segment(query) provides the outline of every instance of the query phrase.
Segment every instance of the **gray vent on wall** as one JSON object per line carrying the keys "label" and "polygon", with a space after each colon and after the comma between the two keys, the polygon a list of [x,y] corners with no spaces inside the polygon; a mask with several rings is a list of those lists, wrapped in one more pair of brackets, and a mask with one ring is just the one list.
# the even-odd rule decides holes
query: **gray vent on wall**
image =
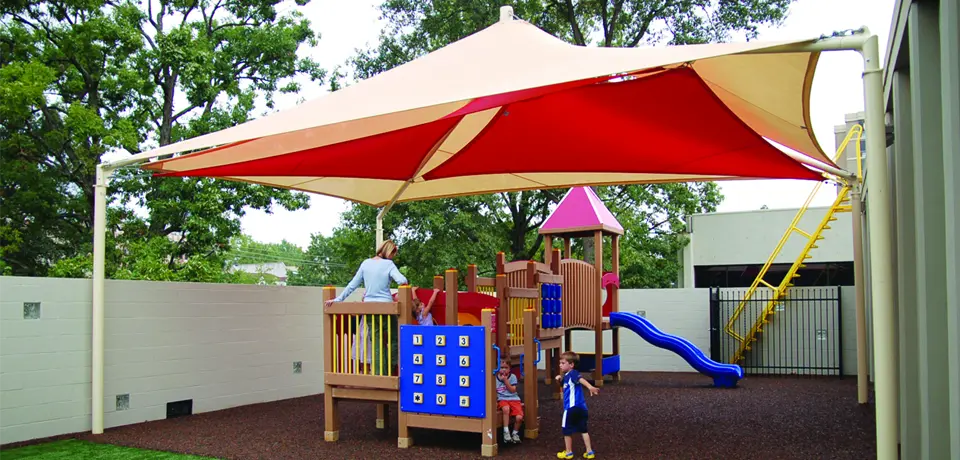
{"label": "gray vent on wall", "polygon": [[40,319],[41,313],[41,302],[23,302],[23,319]]}
{"label": "gray vent on wall", "polygon": [[302,362],[300,361],[297,361],[293,362],[293,373],[296,374],[301,374],[302,372]]}
{"label": "gray vent on wall", "polygon": [[116,410],[118,411],[125,410],[129,410],[130,398],[130,394],[121,394],[116,396]]}

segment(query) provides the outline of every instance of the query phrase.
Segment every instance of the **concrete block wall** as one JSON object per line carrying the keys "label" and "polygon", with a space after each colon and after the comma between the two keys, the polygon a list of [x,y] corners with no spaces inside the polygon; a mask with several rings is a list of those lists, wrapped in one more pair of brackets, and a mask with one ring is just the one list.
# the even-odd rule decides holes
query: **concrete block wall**
{"label": "concrete block wall", "polygon": [[[106,285],[105,390],[105,426],[110,427],[166,418],[166,403],[192,398],[194,413],[321,393],[323,386],[321,288],[305,287],[109,281]],[[90,430],[91,394],[91,284],[89,280],[0,277],[0,444]],[[662,331],[683,337],[710,354],[709,289],[653,289],[620,291],[621,311],[642,313]],[[621,331],[622,368],[627,371],[693,372],[681,357],[651,345],[629,331]],[[852,375],[856,368],[853,288],[843,287],[844,371]],[[592,333],[574,332],[574,349],[580,352],[593,352]],[[40,302],[38,319],[26,319],[24,303]],[[117,395],[129,395],[129,406],[118,411]],[[300,374],[293,373],[294,361],[303,363]],[[360,300],[361,289],[347,300]],[[611,347],[610,332],[606,332],[606,347]]]}
{"label": "concrete block wall", "polygon": [[[168,402],[193,399],[193,413],[322,393],[322,319],[319,288],[126,281],[106,281],[104,399],[106,428],[164,418]],[[90,430],[91,395],[91,281],[79,279],[0,277],[0,444]],[[40,302],[38,319],[25,319],[25,303]],[[128,406],[118,411],[118,395],[129,395]],[[294,361],[302,362],[301,373],[294,374]]]}

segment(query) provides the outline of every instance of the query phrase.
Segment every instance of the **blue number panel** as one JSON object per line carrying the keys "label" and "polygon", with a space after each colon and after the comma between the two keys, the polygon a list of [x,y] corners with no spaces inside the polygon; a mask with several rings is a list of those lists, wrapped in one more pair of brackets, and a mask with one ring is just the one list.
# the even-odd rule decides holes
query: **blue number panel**
{"label": "blue number panel", "polygon": [[485,379],[490,377],[485,368],[484,328],[476,326],[434,326],[402,325],[400,329],[400,409],[405,412],[480,418],[485,417]]}

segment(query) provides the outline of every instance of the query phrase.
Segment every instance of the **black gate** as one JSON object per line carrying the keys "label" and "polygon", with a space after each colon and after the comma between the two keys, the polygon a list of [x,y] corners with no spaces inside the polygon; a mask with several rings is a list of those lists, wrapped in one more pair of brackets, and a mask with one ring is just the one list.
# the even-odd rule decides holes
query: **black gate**
{"label": "black gate", "polygon": [[[739,363],[747,374],[842,376],[842,332],[840,287],[794,287],[775,307],[769,322],[761,327],[762,332],[755,334],[756,340]],[[710,288],[711,356],[715,361],[728,363],[732,361],[741,343],[737,338],[727,332],[728,323],[747,292],[747,288]],[[773,290],[759,287],[747,302],[735,321],[730,325],[735,333],[745,338],[765,308],[769,305]]]}

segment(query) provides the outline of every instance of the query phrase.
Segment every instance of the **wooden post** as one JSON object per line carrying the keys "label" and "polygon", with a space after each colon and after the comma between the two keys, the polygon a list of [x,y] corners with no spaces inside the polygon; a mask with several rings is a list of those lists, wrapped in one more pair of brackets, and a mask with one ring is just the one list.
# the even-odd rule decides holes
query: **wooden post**
{"label": "wooden post", "polygon": [[[612,269],[612,273],[619,278],[619,235],[614,234],[612,237],[611,257]],[[612,351],[613,355],[620,356],[620,328],[612,328]],[[611,312],[619,312],[619,288],[615,288],[611,290]],[[613,375],[613,382],[621,382],[621,375],[619,371]]]}
{"label": "wooden post", "polygon": [[563,251],[564,255],[563,257],[567,259],[571,258],[571,241],[569,237],[565,237],[563,241],[564,241],[564,247]]}
{"label": "wooden post", "polygon": [[505,264],[505,254],[502,252],[498,252],[496,256],[496,274],[505,274],[504,268]]}
{"label": "wooden post", "polygon": [[549,349],[544,351],[545,373],[544,384],[550,386],[553,379],[553,375],[551,374],[551,370],[553,358],[553,349]]}
{"label": "wooden post", "polygon": [[550,384],[552,391],[552,398],[558,400],[562,398],[562,392],[561,383],[555,380],[555,376],[560,374],[559,363],[561,352],[561,348],[555,348],[551,350],[552,358],[550,365],[551,367],[548,371],[548,377],[550,380]]}
{"label": "wooden post", "polygon": [[389,410],[386,404],[382,403],[376,404],[377,412],[376,429],[384,429],[388,426],[386,420],[389,414]]}
{"label": "wooden post", "polygon": [[[554,399],[560,398],[559,385],[554,378],[559,372],[559,356],[562,348],[554,348],[544,353],[546,374],[545,383],[552,388],[551,395]],[[561,270],[561,249],[553,249],[554,255],[551,261],[551,271],[557,275],[562,275]],[[566,287],[566,280],[564,280],[563,286]],[[569,241],[567,238],[565,242]]]}
{"label": "wooden post", "polygon": [[530,259],[527,263],[525,286],[522,287],[529,288],[536,288],[536,272],[537,274],[536,266],[536,262]]}
{"label": "wooden post", "polygon": [[[410,437],[406,414],[399,409],[399,396],[398,399],[398,407],[397,411],[398,417],[398,448],[410,448],[413,444],[413,438]],[[409,285],[403,285],[399,288],[397,297],[400,304],[401,312],[410,311],[412,306],[412,291]],[[396,339],[399,345],[398,349],[402,346],[402,342],[399,342],[399,328],[408,323],[409,314],[400,314],[398,322],[398,333]],[[402,355],[402,350],[398,350],[398,361]]]}
{"label": "wooden post", "polygon": [[[325,383],[324,388],[324,440],[328,442],[336,442],[339,437],[339,431],[340,423],[337,402],[333,395],[333,386]],[[323,326],[324,372],[332,372],[333,364],[332,354],[333,352],[333,338],[335,334],[330,314],[323,313]],[[336,296],[336,288],[332,286],[325,286],[322,291],[321,302],[321,309],[327,300],[333,300]]]}
{"label": "wooden post", "polygon": [[[602,362],[603,358],[603,339],[602,316],[602,290],[598,289],[596,293],[596,304],[598,308],[595,313],[595,349],[596,363],[594,375],[595,386],[600,387],[603,385]],[[594,232],[594,263],[596,270],[597,282],[596,286],[600,288],[603,271],[602,249],[603,245],[602,236],[602,232],[598,230]]]}
{"label": "wooden post", "polygon": [[[493,457],[497,455],[498,449],[496,427],[496,420],[498,416],[496,404],[496,386],[494,382],[494,369],[498,369],[499,363],[495,362],[495,354],[492,341],[492,309],[484,309],[481,313],[481,321],[485,331],[484,337],[485,357],[485,366],[486,374],[483,379],[485,386],[485,395],[486,413],[481,426],[481,456],[486,457]],[[498,318],[502,315],[498,313]]]}
{"label": "wooden post", "polygon": [[528,439],[536,439],[539,433],[538,424],[539,417],[538,408],[538,388],[537,367],[535,363],[538,357],[537,348],[534,338],[536,338],[537,329],[535,325],[536,309],[527,309],[523,312],[524,318],[524,358],[522,364],[525,376],[524,382],[525,418],[525,429],[524,436]]}
{"label": "wooden post", "polygon": [[478,272],[477,268],[475,264],[469,264],[466,279],[466,286],[467,292],[473,293],[477,293],[477,284]]}
{"label": "wooden post", "polygon": [[549,266],[551,265],[551,261],[553,256],[553,241],[552,236],[546,234],[545,238],[544,255],[544,263]]}
{"label": "wooden post", "polygon": [[444,288],[444,277],[442,276],[436,275],[438,276],[434,276],[433,288],[436,289],[443,290]]}
{"label": "wooden post", "polygon": [[509,345],[507,342],[507,324],[509,313],[508,299],[506,295],[507,280],[505,274],[497,274],[495,280],[495,288],[497,297],[499,301],[499,306],[497,310],[496,321],[497,321],[496,344],[503,349],[509,349]]}
{"label": "wooden post", "polygon": [[458,271],[455,269],[447,269],[445,273],[445,290],[446,296],[445,319],[445,324],[449,326],[454,326],[458,325],[458,308],[457,303],[458,295]]}

